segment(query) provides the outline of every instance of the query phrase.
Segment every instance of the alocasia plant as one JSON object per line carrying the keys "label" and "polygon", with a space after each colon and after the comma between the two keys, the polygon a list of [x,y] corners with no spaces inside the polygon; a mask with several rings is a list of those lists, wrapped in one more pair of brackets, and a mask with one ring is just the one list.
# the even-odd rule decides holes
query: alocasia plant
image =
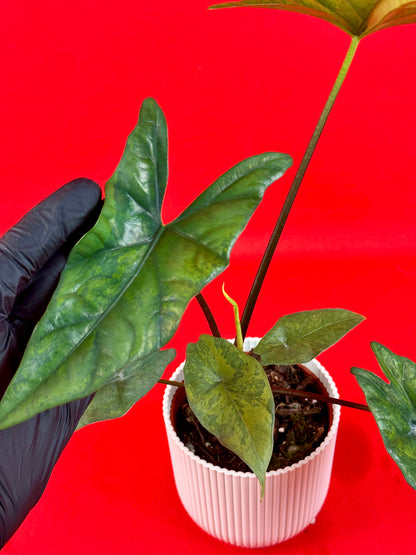
{"label": "alocasia plant", "polygon": [[[245,160],[221,177],[199,197],[173,222],[163,226],[160,215],[167,179],[167,133],[164,115],[153,99],[143,102],[138,124],[129,139],[120,165],[106,187],[106,201],[97,225],[77,244],[70,256],[59,285],[43,318],[35,329],[19,369],[0,403],[0,428],[11,426],[47,408],[93,393],[94,399],[79,425],[122,415],[157,382],[174,355],[172,350],[162,350],[174,333],[190,299],[197,296],[209,320],[214,336],[219,334],[200,291],[228,265],[230,250],[260,201],[266,188],[283,174],[292,162],[286,154],[267,153]],[[257,476],[264,490],[265,475],[273,446],[273,398],[261,364],[240,350],[264,278],[292,205],[320,136],[361,39],[371,33],[388,26],[416,22],[416,3],[397,0],[292,0],[240,0],[215,7],[258,7],[295,11],[325,19],[351,35],[351,44],[280,214],[261,263],[242,317],[238,343],[234,345],[222,338],[203,335],[197,343],[188,346],[184,377],[188,400],[200,422],[245,461]],[[363,320],[363,316],[341,309],[327,309],[302,312],[281,318],[255,349],[264,364],[292,364],[308,361],[332,345]],[[388,355],[383,358],[383,368],[392,381],[391,386],[382,386],[363,371],[354,370],[386,439],[386,446],[414,486],[414,420],[415,383],[406,383],[387,364]],[[397,441],[393,430],[382,422],[381,408],[387,412],[405,397],[408,401]],[[401,368],[392,357],[393,366]]]}
{"label": "alocasia plant", "polygon": [[[121,416],[155,385],[174,356],[174,350],[162,350],[173,335],[190,300],[228,265],[231,248],[259,203],[267,187],[281,176],[293,162],[287,154],[273,153],[257,155],[238,164],[209,187],[175,220],[165,226],[161,220],[161,207],[167,183],[167,130],[164,115],[154,99],[147,99],[142,105],[138,124],[128,139],[125,151],[118,167],[106,186],[104,207],[96,224],[73,249],[46,312],[34,330],[21,363],[0,404],[0,428],[12,426],[48,408],[95,393],[94,398],[80,422],[81,426],[100,420]],[[185,377],[187,395],[201,421],[252,468],[263,485],[273,446],[273,397],[262,366],[221,337],[202,337],[197,344],[189,346]],[[331,345],[361,321],[363,317],[343,310],[316,310],[281,319],[258,348],[276,346],[266,355],[278,364],[289,356],[298,361],[309,360]],[[223,426],[215,415],[227,415],[226,422],[232,426]]]}
{"label": "alocasia plant", "polygon": [[[274,10],[292,11],[323,19],[343,30],[351,36],[351,43],[334,85],[297,172],[260,265],[244,310],[241,322],[243,336],[245,334],[265,276],[291,208],[328,117],[355,55],[361,39],[375,32],[392,26],[416,23],[416,1],[401,0],[239,0],[214,5],[211,9],[224,8],[264,8]],[[399,466],[411,486],[416,488],[416,464],[415,416],[416,382],[414,378],[415,367],[411,361],[398,357],[385,348],[374,344],[374,350],[382,368],[391,380],[390,385],[363,370],[353,370],[367,397],[369,406],[375,417],[384,439],[387,450]],[[404,385],[404,371],[407,377]]]}

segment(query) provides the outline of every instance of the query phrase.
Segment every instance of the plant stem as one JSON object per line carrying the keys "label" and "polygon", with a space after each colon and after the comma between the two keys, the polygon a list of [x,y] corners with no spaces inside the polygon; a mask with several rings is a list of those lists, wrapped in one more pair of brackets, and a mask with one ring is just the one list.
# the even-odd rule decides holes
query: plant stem
{"label": "plant stem", "polygon": [[[300,397],[312,399],[316,399],[317,401],[344,406],[351,408],[365,411],[370,412],[370,410],[367,405],[344,400],[320,394],[315,393],[289,389],[283,389],[277,388],[273,386],[273,393],[281,395],[287,395]],[[184,387],[184,382],[180,382],[161,378],[157,382],[164,385],[169,385],[177,387]]]}
{"label": "plant stem", "polygon": [[356,409],[370,412],[368,405],[348,401],[320,394],[315,393],[296,390],[289,389],[285,389],[275,388],[273,385],[272,392],[281,395],[286,395],[295,396],[312,399],[323,402],[327,403],[336,404]]}
{"label": "plant stem", "polygon": [[313,134],[286,198],[278,219],[265,251],[249,294],[247,302],[242,315],[241,324],[243,337],[245,337],[252,314],[261,288],[272,258],[282,233],[291,209],[310,161],[333,105],[351,64],[358,46],[359,38],[354,35],[332,90],[321,115]]}
{"label": "plant stem", "polygon": [[211,331],[212,335],[216,337],[221,337],[219,330],[214,317],[205,299],[201,293],[200,293],[195,296],[205,316]]}
{"label": "plant stem", "polygon": [[177,387],[184,387],[184,382],[180,382],[172,380],[162,379],[162,378],[158,380],[158,383],[165,385],[169,385]]}

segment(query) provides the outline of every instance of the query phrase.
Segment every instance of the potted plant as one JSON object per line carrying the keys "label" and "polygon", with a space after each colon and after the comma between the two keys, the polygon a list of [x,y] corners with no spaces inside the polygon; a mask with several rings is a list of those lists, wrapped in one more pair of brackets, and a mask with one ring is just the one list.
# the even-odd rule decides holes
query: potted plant
{"label": "potted plant", "polygon": [[[310,311],[284,317],[256,344],[247,340],[255,355],[244,353],[243,341],[261,284],[305,171],[360,39],[371,31],[383,28],[398,13],[401,22],[415,21],[416,9],[404,2],[391,13],[381,10],[379,2],[357,2],[357,6],[365,4],[365,13],[354,27],[343,12],[329,12],[322,1],[322,11],[311,10],[304,1],[283,3],[337,24],[352,35],[351,47],[285,203],[261,265],[241,322],[236,313],[236,345],[221,338],[200,291],[227,266],[231,248],[267,189],[292,164],[289,155],[267,152],[244,161],[222,176],[200,196],[173,222],[163,226],[160,215],[167,177],[167,133],[164,115],[153,99],[143,102],[138,125],[130,136],[120,165],[107,184],[105,204],[97,224],[73,249],[56,291],[44,316],[35,329],[20,366],[0,404],[0,428],[12,426],[48,408],[95,393],[93,400],[79,425],[121,416],[159,381],[166,367],[175,358],[172,349],[163,350],[175,331],[189,301],[196,295],[210,323],[213,336],[202,336],[198,344],[190,345],[184,371],[187,397],[196,418],[249,466],[247,495],[256,499],[256,507],[271,506],[271,512],[276,512],[270,495],[288,499],[287,488],[274,495],[265,480],[275,440],[275,413],[273,392],[262,366],[295,365],[305,363],[333,344],[362,320],[362,316],[340,309]],[[292,480],[301,485],[317,483],[322,473],[317,461],[325,457],[331,466],[339,409],[333,408],[328,431],[322,442],[308,458],[318,471],[307,471],[295,481],[293,466],[305,468],[307,463],[296,463],[287,471],[274,471],[269,475],[287,476],[284,489]],[[276,539],[275,524],[267,520],[268,532],[250,532],[249,545],[264,545],[285,539],[308,524],[322,505],[330,479],[325,476],[322,491],[316,493],[314,502],[304,501],[309,507],[295,525],[280,528]],[[231,497],[238,506],[237,491],[227,478],[219,487],[215,503],[224,508],[228,520],[213,527],[226,528],[233,518],[223,500]],[[309,399],[335,402],[337,393],[330,378],[316,361],[309,365],[324,381],[327,393],[306,393]],[[397,378],[397,386],[379,396],[368,393],[369,405],[377,417],[381,404],[393,391],[393,405],[407,387]],[[354,369],[363,388],[383,389],[363,371]],[[245,512],[236,526],[252,529],[253,519],[265,523],[264,516],[257,518]],[[170,404],[174,389],[168,389],[165,400],[169,441],[176,442],[170,434]],[[386,359],[399,371],[403,364],[380,348],[383,355],[383,368],[388,375]],[[241,543],[235,528],[220,536],[228,541]],[[245,423],[237,435],[226,425],[239,419]],[[407,437],[400,437],[401,442],[413,441],[414,419]],[[402,464],[394,439],[390,453]],[[216,387],[225,395],[209,396]],[[413,407],[415,397],[412,392],[407,406]],[[303,396],[302,392],[290,391],[290,395]],[[181,387],[181,380],[167,387]],[[201,471],[204,482],[212,479]],[[216,514],[206,516],[214,522]]]}
{"label": "potted plant", "polygon": [[[188,397],[203,424],[240,457],[253,472],[256,503],[267,503],[266,471],[273,451],[275,411],[271,387],[259,360],[242,352],[242,335],[236,308],[237,342],[236,346],[220,337],[200,293],[201,289],[227,266],[231,248],[270,184],[280,177],[292,162],[287,154],[265,153],[243,161],[221,177],[203,193],[173,222],[163,226],[160,215],[167,174],[167,130],[164,115],[154,99],[146,99],[141,107],[139,121],[129,138],[118,168],[106,186],[105,202],[97,223],[72,250],[56,290],[44,315],[34,330],[20,365],[0,404],[1,427],[12,426],[46,409],[95,393],[94,398],[80,421],[80,426],[122,415],[157,383],[174,356],[173,349],[162,350],[175,331],[190,299],[197,295],[213,330],[213,336],[202,335],[198,344],[190,345],[185,384]],[[305,312],[283,317],[255,348],[265,364],[307,362],[334,343],[364,318],[341,308]],[[216,402],[204,389],[212,387],[206,380],[199,380],[202,358],[200,351],[208,348],[210,355],[226,354],[224,362],[233,373],[221,386],[222,394]],[[227,414],[244,422],[244,426],[233,430],[231,442],[224,437],[229,431],[207,425],[194,400],[199,397],[203,405],[207,402],[214,414]],[[328,446],[330,471],[339,412],[336,408],[320,440]],[[338,395],[332,380],[317,362],[311,366],[324,380],[333,396]],[[205,376],[222,381],[223,364],[203,368]],[[314,517],[325,496],[330,476],[323,477],[323,492],[318,495],[318,507],[312,511]]]}

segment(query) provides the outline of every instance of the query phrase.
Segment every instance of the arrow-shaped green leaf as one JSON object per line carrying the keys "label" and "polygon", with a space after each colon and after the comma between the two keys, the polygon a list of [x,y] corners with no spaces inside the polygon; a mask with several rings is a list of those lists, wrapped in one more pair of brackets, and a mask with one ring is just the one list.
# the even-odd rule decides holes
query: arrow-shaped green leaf
{"label": "arrow-shaped green leaf", "polygon": [[215,4],[212,9],[234,7],[251,7],[275,9],[300,13],[322,19],[331,23],[353,36],[362,37],[379,30],[396,25],[416,23],[416,2],[407,0],[274,0],[240,0]]}
{"label": "arrow-shaped green leaf", "polygon": [[167,133],[164,115],[153,99],[147,99],[141,108],[139,122],[129,138],[120,164],[106,186],[105,204],[97,224],[75,247],[71,253],[57,289],[44,316],[35,328],[20,366],[0,404],[0,427],[4,428],[20,422],[46,409],[90,394],[113,382],[125,368],[163,347],[171,338],[190,299],[228,265],[231,248],[260,201],[267,186],[280,177],[291,164],[290,156],[276,153],[267,153],[243,161],[221,177],[172,223],[163,226],[160,213],[167,181]]}
{"label": "arrow-shaped green leaf", "polygon": [[213,434],[228,448],[235,453],[249,466],[259,479],[263,493],[267,468],[272,454],[273,447],[274,401],[268,380],[262,367],[254,358],[249,356],[224,339],[202,335],[197,343],[188,345],[184,374],[184,380],[188,401],[197,418],[206,429]]}
{"label": "arrow-shaped green leaf", "polygon": [[390,383],[386,382],[371,372],[356,367],[351,370],[365,394],[368,405],[374,416],[383,438],[386,449],[402,471],[405,478],[412,487],[416,490],[416,364],[410,360],[395,354],[381,344],[373,343],[372,348],[380,366]]}
{"label": "arrow-shaped green leaf", "polygon": [[262,365],[277,364],[292,364],[308,362],[335,343],[362,321],[364,317],[350,311],[342,309],[321,309],[319,310],[304,311],[284,316],[280,318],[270,331],[266,333],[253,351],[261,356]]}

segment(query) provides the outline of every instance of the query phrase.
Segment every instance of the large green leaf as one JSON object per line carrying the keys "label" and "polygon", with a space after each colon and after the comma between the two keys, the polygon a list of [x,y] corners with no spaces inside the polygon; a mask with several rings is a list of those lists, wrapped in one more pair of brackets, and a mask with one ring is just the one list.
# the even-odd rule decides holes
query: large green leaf
{"label": "large green leaf", "polygon": [[160,212],[167,181],[167,133],[164,115],[153,99],[147,99],[142,105],[138,124],[130,136],[118,168],[107,184],[105,203],[97,224],[75,247],[71,253],[57,289],[45,314],[35,329],[20,366],[0,404],[0,427],[4,428],[20,422],[45,409],[88,395],[113,382],[124,368],[164,346],[171,338],[190,299],[228,265],[231,248],[261,199],[266,188],[290,166],[292,160],[286,154],[266,153],[243,161],[221,177],[174,221],[167,225],[162,225]]}
{"label": "large green leaf", "polygon": [[382,29],[396,25],[416,23],[416,2],[407,0],[240,0],[213,5],[212,9],[232,7],[251,7],[275,9],[296,12],[326,20],[353,36],[361,37]]}
{"label": "large green leaf", "polygon": [[351,370],[365,394],[368,405],[374,416],[383,438],[386,449],[402,471],[405,478],[412,487],[416,490],[416,364],[410,360],[395,354],[381,344],[373,343],[372,348],[380,366],[390,383],[386,382],[371,372],[356,367]]}
{"label": "large green leaf", "polygon": [[364,317],[350,311],[342,309],[323,309],[299,312],[281,317],[270,331],[263,337],[254,350],[260,356],[263,365],[274,364],[289,364],[304,363],[309,361],[334,344],[364,319]]}
{"label": "large green leaf", "polygon": [[274,401],[268,380],[262,367],[254,358],[249,356],[224,339],[202,335],[197,343],[188,345],[184,374],[184,380],[188,401],[197,418],[206,429],[213,434],[228,448],[235,453],[249,466],[259,479],[263,495],[266,473],[273,449]]}

